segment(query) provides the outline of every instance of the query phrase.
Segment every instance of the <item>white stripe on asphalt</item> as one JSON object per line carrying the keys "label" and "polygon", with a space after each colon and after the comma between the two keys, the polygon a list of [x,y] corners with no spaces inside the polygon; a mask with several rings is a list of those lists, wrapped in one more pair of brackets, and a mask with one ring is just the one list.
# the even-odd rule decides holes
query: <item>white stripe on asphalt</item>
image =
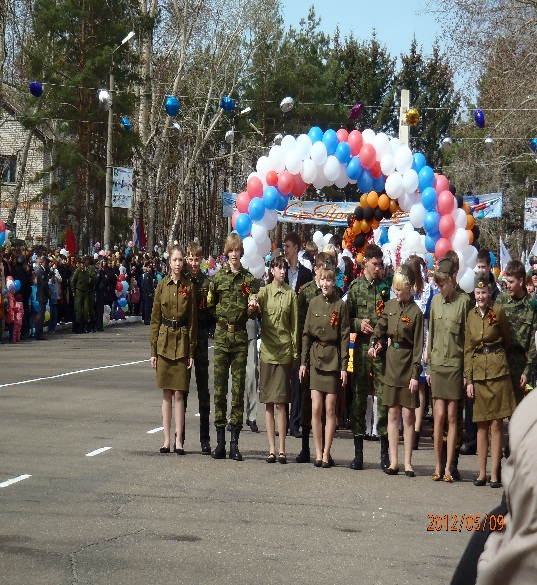
{"label": "white stripe on asphalt", "polygon": [[132,365],[138,364],[151,361],[146,359],[130,362],[124,363],[90,368],[67,372],[60,374],[15,382],[3,384],[0,384],[0,388],[24,384],[59,378],[72,375],[95,371],[97,370],[113,368]]}
{"label": "white stripe on asphalt", "polygon": [[158,427],[153,429],[152,429],[148,431],[147,430],[147,434],[153,434],[161,431],[164,430],[164,427]]}
{"label": "white stripe on asphalt", "polygon": [[111,449],[111,447],[102,447],[86,454],[87,457],[92,457]]}
{"label": "white stripe on asphalt", "polygon": [[25,474],[14,478],[9,479],[4,482],[0,483],[0,488],[4,488],[28,478],[33,477],[29,474]]}

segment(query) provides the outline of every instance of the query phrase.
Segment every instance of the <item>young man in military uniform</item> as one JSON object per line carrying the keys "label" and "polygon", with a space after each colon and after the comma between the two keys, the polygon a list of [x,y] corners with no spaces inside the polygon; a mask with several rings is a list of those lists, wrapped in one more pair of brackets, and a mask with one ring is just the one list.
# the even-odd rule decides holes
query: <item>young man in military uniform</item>
{"label": "young man in military uniform", "polygon": [[517,406],[524,398],[526,384],[537,361],[537,352],[535,342],[535,332],[537,328],[537,302],[528,296],[525,286],[526,275],[524,266],[520,261],[512,260],[507,265],[505,270],[507,287],[507,291],[501,293],[496,300],[502,307],[509,321],[512,339],[512,344],[507,357],[516,402]]}
{"label": "young man in military uniform", "polygon": [[88,320],[88,282],[87,257],[83,257],[79,262],[79,266],[74,273],[71,282],[71,286],[74,299],[75,309],[76,333],[84,333],[86,329]]}
{"label": "young man in military uniform", "polygon": [[[211,455],[209,426],[210,404],[209,381],[208,370],[209,366],[208,349],[209,329],[214,322],[213,318],[207,307],[207,298],[209,291],[210,282],[207,276],[201,271],[202,249],[198,242],[191,242],[187,247],[187,261],[188,271],[186,275],[190,280],[193,286],[196,300],[198,325],[197,332],[197,342],[194,357],[194,363],[200,415],[200,442],[203,455]],[[185,394],[185,411],[187,406],[186,393]]]}
{"label": "young man in military uniform", "polygon": [[370,383],[374,385],[377,398],[378,433],[381,438],[381,469],[386,469],[390,466],[387,430],[388,408],[383,405],[383,384],[381,380],[382,362],[381,357],[368,357],[370,339],[378,320],[384,309],[384,305],[390,298],[388,284],[379,277],[383,266],[383,254],[381,248],[373,243],[366,248],[364,259],[364,274],[352,283],[348,292],[347,302],[351,327],[351,332],[356,332],[357,336],[354,344],[353,365],[354,392],[350,419],[354,438],[355,456],[350,465],[350,469],[359,470],[363,469],[363,440],[366,430],[365,417]]}
{"label": "young man in military uniform", "polygon": [[248,299],[250,294],[257,292],[254,276],[241,265],[240,259],[244,252],[241,237],[233,233],[227,236],[224,252],[228,258],[228,264],[217,272],[210,285],[206,304],[217,322],[215,333],[214,364],[214,393],[215,425],[217,433],[217,446],[211,455],[216,459],[226,458],[226,443],[225,438],[227,406],[228,377],[231,366],[232,383],[231,436],[229,458],[241,462],[242,456],[238,447],[239,436],[243,424],[245,383],[248,346],[248,338],[246,327],[248,316]]}

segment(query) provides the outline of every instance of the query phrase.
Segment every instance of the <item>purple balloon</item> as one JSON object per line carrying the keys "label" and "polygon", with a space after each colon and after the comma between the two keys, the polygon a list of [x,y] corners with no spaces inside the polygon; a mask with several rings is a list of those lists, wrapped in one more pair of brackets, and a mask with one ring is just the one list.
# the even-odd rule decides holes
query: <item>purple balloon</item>
{"label": "purple balloon", "polygon": [[480,128],[484,128],[485,124],[485,116],[482,110],[478,109],[477,109],[474,114],[474,118],[476,125]]}

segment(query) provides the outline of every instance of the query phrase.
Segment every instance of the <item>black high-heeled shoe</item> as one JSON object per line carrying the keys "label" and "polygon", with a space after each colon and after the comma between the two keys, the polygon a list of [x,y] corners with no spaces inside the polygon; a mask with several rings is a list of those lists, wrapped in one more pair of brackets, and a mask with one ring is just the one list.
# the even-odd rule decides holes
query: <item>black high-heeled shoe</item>
{"label": "black high-heeled shoe", "polygon": [[160,454],[166,454],[170,453],[170,448],[168,447],[161,447],[160,450]]}
{"label": "black high-heeled shoe", "polygon": [[317,467],[322,467],[322,462],[323,464],[322,460],[317,460],[314,462],[314,466]]}
{"label": "black high-heeled shoe", "polygon": [[486,478],[484,479],[476,479],[473,481],[473,485],[477,487],[482,487],[487,485],[487,480]]}
{"label": "black high-heeled shoe", "polygon": [[177,455],[181,456],[185,455],[185,452],[183,448],[175,448],[174,451]]}
{"label": "black high-heeled shoe", "polygon": [[384,470],[384,472],[385,474],[393,476],[394,475],[398,475],[399,471],[399,468],[393,468],[389,467]]}

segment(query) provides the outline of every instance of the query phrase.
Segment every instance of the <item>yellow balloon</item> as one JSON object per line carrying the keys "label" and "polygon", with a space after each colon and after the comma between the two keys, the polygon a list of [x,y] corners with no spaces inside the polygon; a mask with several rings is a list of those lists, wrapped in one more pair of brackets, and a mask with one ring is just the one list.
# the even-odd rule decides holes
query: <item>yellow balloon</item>
{"label": "yellow balloon", "polygon": [[410,108],[407,112],[406,116],[406,120],[409,126],[416,126],[420,120],[420,116],[418,110],[415,108]]}

